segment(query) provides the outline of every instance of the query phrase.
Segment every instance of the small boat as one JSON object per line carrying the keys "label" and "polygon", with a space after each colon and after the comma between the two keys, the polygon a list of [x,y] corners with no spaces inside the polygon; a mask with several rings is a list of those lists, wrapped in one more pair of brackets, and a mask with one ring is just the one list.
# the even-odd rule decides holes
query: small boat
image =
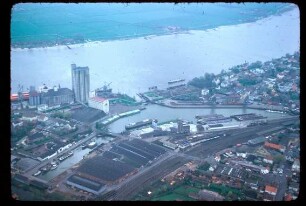
{"label": "small boat", "polygon": [[50,170],[54,170],[59,166],[56,164],[52,164],[52,166]]}
{"label": "small boat", "polygon": [[84,144],[82,144],[81,147],[82,149],[86,149],[86,145]]}
{"label": "small boat", "polygon": [[41,174],[41,171],[39,169],[35,174],[34,172],[34,176],[37,176]]}
{"label": "small boat", "polygon": [[274,110],[265,110],[266,112],[275,113],[279,113],[283,114],[285,112]]}
{"label": "small boat", "polygon": [[42,168],[41,169],[42,174],[45,174],[50,171],[50,168],[48,164],[47,166],[46,166]]}
{"label": "small boat", "polygon": [[87,146],[88,148],[92,148],[96,146],[98,144],[94,141],[90,142]]}
{"label": "small boat", "polygon": [[68,152],[70,153],[63,154],[63,155],[59,157],[59,161],[62,161],[73,155],[73,151]]}

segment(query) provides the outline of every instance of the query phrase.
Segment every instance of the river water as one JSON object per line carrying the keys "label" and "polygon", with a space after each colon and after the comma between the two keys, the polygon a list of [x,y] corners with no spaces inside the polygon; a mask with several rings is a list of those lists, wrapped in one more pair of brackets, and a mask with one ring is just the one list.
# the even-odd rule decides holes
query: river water
{"label": "river water", "polygon": [[170,80],[183,78],[187,80],[209,73],[217,74],[223,70],[246,62],[266,61],[283,56],[287,53],[293,53],[300,50],[300,32],[299,9],[295,8],[278,16],[271,16],[254,22],[227,26],[221,26],[215,29],[197,30],[190,30],[186,33],[148,37],[142,37],[125,40],[117,40],[101,42],[92,42],[68,46],[57,46],[45,48],[25,49],[11,49],[11,84],[12,92],[17,92],[19,83],[26,89],[31,85],[38,87],[44,83],[49,86],[59,85],[63,87],[71,88],[71,64],[74,63],[78,66],[88,66],[90,70],[90,91],[102,87],[106,82],[111,83],[114,92],[125,93],[135,97],[137,93],[147,91],[148,87],[155,86],[159,88],[164,88]]}
{"label": "river water", "polygon": [[148,105],[146,110],[141,111],[141,113],[131,116],[120,119],[113,123],[109,127],[110,131],[117,133],[122,131],[125,129],[125,125],[129,124],[129,123],[141,121],[145,119],[156,119],[160,122],[163,122],[180,118],[186,120],[191,121],[195,123],[196,121],[195,116],[198,115],[217,114],[221,114],[227,117],[231,115],[247,113],[254,113],[262,115],[268,117],[269,119],[274,118],[278,118],[285,114],[275,113],[270,113],[263,110],[250,109],[236,108],[231,109],[225,108],[210,109],[208,108],[191,108],[193,109],[185,108],[174,108],[164,107],[157,105]]}

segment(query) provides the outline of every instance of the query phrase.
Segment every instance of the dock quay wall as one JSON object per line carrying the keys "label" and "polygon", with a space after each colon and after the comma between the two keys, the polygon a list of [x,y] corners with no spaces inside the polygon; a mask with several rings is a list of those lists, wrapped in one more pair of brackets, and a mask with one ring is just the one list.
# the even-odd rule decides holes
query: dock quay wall
{"label": "dock quay wall", "polygon": [[186,103],[188,104],[176,103],[156,103],[154,104],[159,104],[157,105],[173,108],[227,108],[229,109],[234,108],[232,109],[241,108],[255,109],[266,110],[273,110],[280,111],[284,110],[283,106],[271,105],[247,105],[243,104],[227,105],[226,104],[222,105],[218,104],[219,105],[198,104]]}

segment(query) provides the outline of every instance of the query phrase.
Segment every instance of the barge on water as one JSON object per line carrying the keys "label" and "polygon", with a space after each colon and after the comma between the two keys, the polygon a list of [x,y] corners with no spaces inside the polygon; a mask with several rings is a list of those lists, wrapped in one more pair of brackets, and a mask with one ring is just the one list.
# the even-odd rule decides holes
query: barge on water
{"label": "barge on water", "polygon": [[128,130],[134,129],[137,128],[144,126],[146,126],[152,124],[153,120],[154,119],[147,119],[139,122],[133,123],[131,123],[125,126],[125,129]]}
{"label": "barge on water", "polygon": [[275,110],[265,110],[266,112],[275,113],[281,113],[282,114],[286,112]]}
{"label": "barge on water", "polygon": [[93,148],[98,144],[94,141],[91,142],[86,146],[91,149],[92,148]]}
{"label": "barge on water", "polygon": [[141,112],[141,110],[139,109],[135,109],[137,110],[134,110],[122,113],[118,114],[119,117],[125,117],[133,115]]}
{"label": "barge on water", "polygon": [[41,174],[42,173],[39,169],[37,172],[33,174],[33,176],[37,176]]}
{"label": "barge on water", "polygon": [[70,152],[65,154],[64,154],[58,158],[60,160],[58,161],[63,161],[69,157],[73,155],[73,151]]}
{"label": "barge on water", "polygon": [[217,118],[221,118],[225,116],[218,114],[211,114],[209,115],[196,115],[195,118],[198,119],[206,119]]}
{"label": "barge on water", "polygon": [[49,172],[51,169],[52,165],[49,163],[38,170],[42,171],[41,172],[41,174],[45,174]]}
{"label": "barge on water", "polygon": [[205,125],[206,124],[214,124],[230,122],[232,121],[232,118],[230,117],[225,117],[222,115],[216,114],[212,114],[214,115],[200,115],[196,116],[197,122],[197,123]]}
{"label": "barge on water", "polygon": [[234,120],[241,121],[252,120],[263,119],[268,118],[261,115],[258,115],[254,113],[246,113],[248,114],[233,115],[229,117],[236,119]]}
{"label": "barge on water", "polygon": [[119,115],[115,115],[102,122],[102,125],[105,126],[119,119],[121,117]]}

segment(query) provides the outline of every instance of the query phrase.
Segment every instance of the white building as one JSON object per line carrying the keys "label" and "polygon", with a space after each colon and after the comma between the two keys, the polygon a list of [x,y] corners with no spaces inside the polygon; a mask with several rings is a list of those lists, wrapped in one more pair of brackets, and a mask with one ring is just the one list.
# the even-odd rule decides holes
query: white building
{"label": "white building", "polygon": [[260,174],[267,174],[271,171],[269,171],[269,167],[265,167],[267,168],[261,168],[260,172],[262,173]]}
{"label": "white building", "polygon": [[37,110],[40,112],[45,111],[48,109],[48,105],[46,104],[42,104],[37,106]]}
{"label": "white building", "polygon": [[270,156],[266,157],[263,159],[263,162],[270,164],[273,164],[273,158]]}
{"label": "white building", "polygon": [[32,114],[30,113],[28,114],[24,114],[21,119],[25,121],[32,121],[30,122],[35,121],[36,121],[38,117],[36,114]]}
{"label": "white building", "polygon": [[209,94],[209,90],[207,89],[202,89],[201,94],[203,96],[205,96]]}
{"label": "white building", "polygon": [[292,167],[292,171],[294,171],[299,172],[300,170],[300,160],[298,159],[296,159],[293,164]]}
{"label": "white building", "polygon": [[96,96],[96,97],[89,98],[88,103],[89,107],[90,107],[101,110],[107,114],[109,113],[109,101],[110,100],[99,97]]}

